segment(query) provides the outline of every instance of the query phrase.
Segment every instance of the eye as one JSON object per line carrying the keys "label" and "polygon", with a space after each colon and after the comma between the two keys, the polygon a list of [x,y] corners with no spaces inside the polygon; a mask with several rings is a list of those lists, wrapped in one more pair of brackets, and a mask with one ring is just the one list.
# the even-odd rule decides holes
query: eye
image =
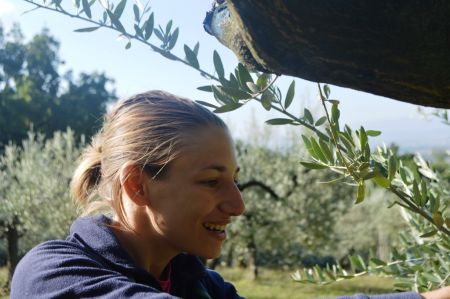
{"label": "eye", "polygon": [[202,181],[201,183],[206,186],[210,187],[214,187],[218,185],[218,180],[216,179],[210,179],[208,180]]}

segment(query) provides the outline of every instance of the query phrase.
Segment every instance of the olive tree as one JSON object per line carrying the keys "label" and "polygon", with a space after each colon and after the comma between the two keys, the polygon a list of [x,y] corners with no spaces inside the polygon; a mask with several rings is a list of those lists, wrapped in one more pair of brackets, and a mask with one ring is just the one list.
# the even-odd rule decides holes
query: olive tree
{"label": "olive tree", "polygon": [[[303,152],[298,143],[282,149],[268,147],[267,142],[253,143],[240,141],[237,145],[238,158],[241,170],[239,177],[239,185],[246,203],[246,212],[232,223],[230,230],[231,237],[224,248],[224,255],[227,263],[231,262],[231,255],[238,256],[242,263],[249,265],[255,278],[258,273],[258,266],[284,266],[293,267],[299,264],[305,256],[312,254],[316,255],[327,254],[334,250],[337,233],[334,228],[338,218],[344,214],[351,202],[352,188],[345,185],[335,185],[330,188],[323,188],[322,182],[332,180],[334,176],[329,173],[318,173],[303,169],[298,167],[299,152]],[[263,140],[271,140],[270,135],[265,134]],[[254,134],[255,126],[251,124],[251,130]]]}
{"label": "olive tree", "polygon": [[30,132],[20,147],[11,143],[6,146],[0,160],[0,236],[6,240],[7,248],[7,259],[10,278],[14,271],[20,256],[34,245],[45,240],[65,237],[68,231],[69,226],[76,214],[76,208],[70,197],[69,190],[70,179],[74,170],[76,160],[80,153],[79,146],[76,142],[73,131],[69,130],[63,133],[57,131],[51,139],[45,139],[44,135]]}

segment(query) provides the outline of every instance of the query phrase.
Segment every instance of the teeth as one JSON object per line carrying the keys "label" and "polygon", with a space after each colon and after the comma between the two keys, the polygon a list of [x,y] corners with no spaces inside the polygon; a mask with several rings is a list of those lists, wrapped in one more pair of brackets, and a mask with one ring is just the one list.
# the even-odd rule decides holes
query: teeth
{"label": "teeth", "polygon": [[203,225],[205,226],[205,228],[209,229],[207,230],[219,231],[221,232],[225,230],[226,226],[226,225],[211,224],[207,223]]}

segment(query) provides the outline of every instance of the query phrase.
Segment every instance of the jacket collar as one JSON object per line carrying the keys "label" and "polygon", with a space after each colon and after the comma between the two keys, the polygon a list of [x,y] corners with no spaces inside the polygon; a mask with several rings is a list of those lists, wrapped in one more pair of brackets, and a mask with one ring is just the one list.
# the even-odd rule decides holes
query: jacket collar
{"label": "jacket collar", "polygon": [[[91,217],[82,217],[77,219],[72,225],[70,231],[70,237],[74,237],[85,246],[91,249],[93,252],[109,262],[119,267],[129,270],[149,272],[136,266],[127,252],[121,246],[111,228],[112,220],[104,215],[98,215]],[[174,274],[185,279],[192,279],[199,278],[207,274],[204,266],[197,257],[185,253],[181,253],[171,260]]]}
{"label": "jacket collar", "polygon": [[126,268],[136,268],[127,252],[121,247],[119,242],[112,230],[110,226],[112,224],[112,220],[104,215],[97,215],[92,217],[82,217],[77,219],[72,225],[70,231],[70,236],[75,238],[98,255],[109,262]]}

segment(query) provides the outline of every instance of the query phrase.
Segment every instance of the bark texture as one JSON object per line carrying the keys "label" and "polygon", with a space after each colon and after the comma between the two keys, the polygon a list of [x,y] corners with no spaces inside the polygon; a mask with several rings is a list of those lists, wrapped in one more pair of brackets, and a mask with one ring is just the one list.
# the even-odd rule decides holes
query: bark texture
{"label": "bark texture", "polygon": [[450,108],[450,0],[400,0],[396,1],[384,0],[338,0],[334,1],[324,0],[227,0],[229,9],[234,21],[238,23],[243,38],[256,61],[265,68],[275,73],[290,75],[317,82],[324,82],[367,92],[414,104],[444,108]]}
{"label": "bark texture", "polygon": [[9,287],[10,283],[16,267],[19,261],[18,251],[19,249],[19,233],[17,227],[19,221],[14,217],[13,223],[7,227],[6,236],[7,245],[8,279],[8,283],[7,287]]}

